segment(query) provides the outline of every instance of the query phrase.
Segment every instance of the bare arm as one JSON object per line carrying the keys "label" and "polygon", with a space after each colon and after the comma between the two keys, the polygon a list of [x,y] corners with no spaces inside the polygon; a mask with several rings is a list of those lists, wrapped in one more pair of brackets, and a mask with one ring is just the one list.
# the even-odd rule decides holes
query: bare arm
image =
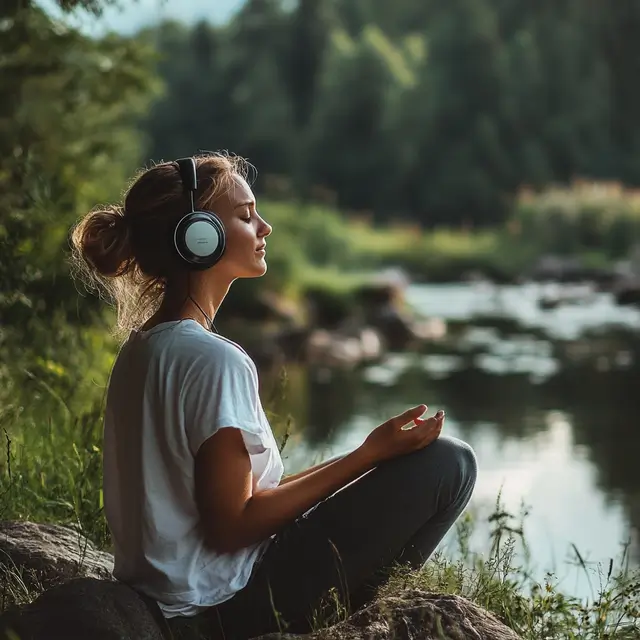
{"label": "bare arm", "polygon": [[338,460],[343,458],[347,454],[342,454],[344,455],[337,456],[320,463],[300,472],[285,477],[281,480],[280,485],[281,486],[290,482],[293,480],[296,480],[306,476],[335,462]]}
{"label": "bare arm", "polygon": [[375,463],[363,450],[358,449],[341,459],[311,471],[302,477],[290,479],[287,483],[254,493],[250,461],[240,430],[233,428],[224,428],[206,441],[202,446],[196,458],[196,491],[200,510],[209,544],[218,551],[229,553],[266,539],[321,500],[372,468]]}
{"label": "bare arm", "polygon": [[[427,407],[423,405],[398,416],[377,427],[357,449],[341,458],[326,463],[273,488],[255,492],[250,460],[240,430],[233,427],[220,429],[201,446],[195,460],[195,490],[202,523],[208,543],[218,552],[230,553],[264,540],[280,530],[314,505],[376,466],[381,461],[424,447],[439,435],[443,418],[418,419]],[[406,430],[400,428],[414,420],[416,427]]]}

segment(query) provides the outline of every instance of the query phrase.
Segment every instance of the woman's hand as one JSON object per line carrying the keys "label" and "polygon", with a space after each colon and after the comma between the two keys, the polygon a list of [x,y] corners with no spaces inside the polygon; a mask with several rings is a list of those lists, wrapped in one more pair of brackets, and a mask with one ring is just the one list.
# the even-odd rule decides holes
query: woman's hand
{"label": "woman's hand", "polygon": [[[203,443],[196,456],[195,467],[196,495],[204,532],[209,544],[220,553],[231,553],[266,539],[319,502],[370,470],[383,460],[422,448],[437,438],[440,432],[444,416],[441,412],[434,417],[423,420],[419,419],[426,409],[426,405],[420,405],[386,422],[375,429],[360,447],[346,455],[272,488],[255,491],[255,480],[252,476],[251,461],[240,430],[235,428],[222,428]],[[401,428],[410,423],[416,425],[406,431]]]}
{"label": "woman's hand", "polygon": [[[427,405],[419,405],[385,422],[372,431],[360,447],[367,456],[376,464],[383,461],[424,448],[439,437],[444,421],[444,411],[439,411],[434,416],[424,419],[420,418],[427,409]],[[402,428],[411,423],[415,426],[408,428]]]}

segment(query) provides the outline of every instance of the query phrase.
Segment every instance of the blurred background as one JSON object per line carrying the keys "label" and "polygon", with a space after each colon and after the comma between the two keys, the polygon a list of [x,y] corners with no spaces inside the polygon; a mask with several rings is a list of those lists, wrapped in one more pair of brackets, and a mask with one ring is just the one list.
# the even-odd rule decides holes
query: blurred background
{"label": "blurred background", "polygon": [[639,566],[640,336],[640,4],[631,0],[446,0],[144,0],[113,3],[101,0],[7,0],[0,10],[0,427],[7,454],[0,459],[0,517],[70,522],[107,547],[100,488],[100,408],[118,340],[111,334],[113,312],[69,277],[67,234],[75,219],[99,203],[117,201],[137,168],[204,150],[226,149],[247,157],[259,170],[254,186],[262,215],[273,225],[264,279],[236,282],[216,321],[222,332],[245,345],[260,365],[263,397],[290,472],[358,445],[374,426],[413,403],[447,410],[446,432],[467,440],[477,451],[481,471],[470,513],[475,518],[474,540],[481,547],[493,527],[488,515],[499,497],[524,536],[535,576],[553,570],[569,593],[591,594],[588,577],[572,568],[574,560],[606,564],[628,546],[627,562]]}

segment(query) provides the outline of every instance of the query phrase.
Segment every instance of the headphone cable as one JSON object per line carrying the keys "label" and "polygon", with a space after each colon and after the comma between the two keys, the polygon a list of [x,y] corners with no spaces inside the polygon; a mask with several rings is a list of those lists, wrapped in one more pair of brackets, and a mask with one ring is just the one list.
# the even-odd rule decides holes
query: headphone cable
{"label": "headphone cable", "polygon": [[206,319],[209,324],[208,330],[212,332],[219,333],[214,323],[213,319],[209,318],[209,317],[204,311],[197,301],[192,297],[189,292],[189,299],[195,304]]}
{"label": "headphone cable", "polygon": [[202,314],[206,319],[208,323],[208,330],[217,334],[220,334],[216,327],[212,318],[209,318],[208,314],[205,312],[195,298],[191,295],[190,288],[190,273],[187,276],[187,298],[191,300],[195,304]]}

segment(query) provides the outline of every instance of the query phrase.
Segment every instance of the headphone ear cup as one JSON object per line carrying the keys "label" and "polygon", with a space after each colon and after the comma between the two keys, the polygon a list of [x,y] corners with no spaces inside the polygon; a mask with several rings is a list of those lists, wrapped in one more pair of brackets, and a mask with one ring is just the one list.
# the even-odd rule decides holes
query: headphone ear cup
{"label": "headphone ear cup", "polygon": [[177,223],[174,233],[174,248],[181,259],[190,269],[203,270],[212,267],[222,258],[226,248],[226,236],[223,223],[215,213],[206,211],[195,211],[187,214]]}

